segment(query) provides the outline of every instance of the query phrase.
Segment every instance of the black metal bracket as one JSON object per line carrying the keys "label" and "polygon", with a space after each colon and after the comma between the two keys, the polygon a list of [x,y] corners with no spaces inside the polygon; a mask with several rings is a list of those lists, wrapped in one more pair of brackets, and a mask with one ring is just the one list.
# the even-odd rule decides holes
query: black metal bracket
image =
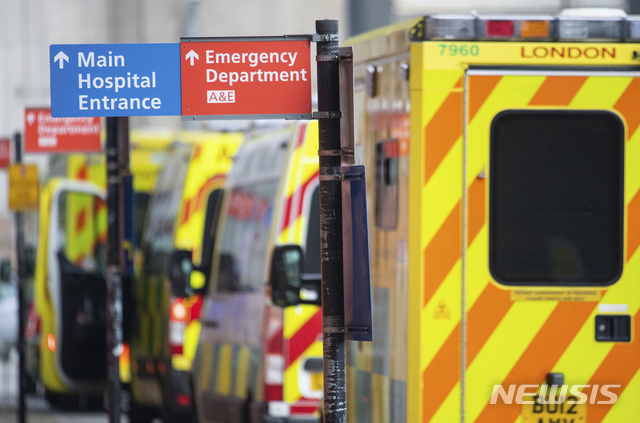
{"label": "black metal bracket", "polygon": [[316,111],[312,113],[312,118],[315,119],[338,119],[342,116],[340,111]]}

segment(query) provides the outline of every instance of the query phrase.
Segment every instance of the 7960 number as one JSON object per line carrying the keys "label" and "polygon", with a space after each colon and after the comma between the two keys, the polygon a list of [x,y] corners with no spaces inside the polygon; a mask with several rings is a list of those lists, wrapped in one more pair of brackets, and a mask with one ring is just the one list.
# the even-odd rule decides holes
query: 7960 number
{"label": "7960 number", "polygon": [[479,53],[479,45],[455,44],[439,44],[440,50],[440,55],[458,56],[477,56]]}

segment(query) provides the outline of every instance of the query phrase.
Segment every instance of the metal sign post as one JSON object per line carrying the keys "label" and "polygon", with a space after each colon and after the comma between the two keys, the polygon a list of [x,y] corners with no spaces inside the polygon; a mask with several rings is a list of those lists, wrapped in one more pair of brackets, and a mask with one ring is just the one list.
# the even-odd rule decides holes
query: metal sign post
{"label": "metal sign post", "polygon": [[338,20],[318,20],[316,24],[316,30],[321,40],[317,42],[317,75],[318,97],[319,139],[319,161],[321,261],[323,331],[324,414],[324,423],[346,423],[345,323],[344,318],[342,212],[341,167],[342,157],[340,125],[340,92],[339,75]]}
{"label": "metal sign post", "polygon": [[[18,343],[19,367],[19,390],[18,413],[18,423],[25,423],[26,419],[26,405],[25,401],[26,389],[25,358],[25,321],[26,309],[24,294],[25,273],[24,252],[24,212],[21,210],[15,213],[16,233],[16,248],[18,283]],[[15,164],[21,164],[22,158],[22,138],[20,133],[16,133],[14,137],[15,159]]]}
{"label": "metal sign post", "polygon": [[123,313],[122,272],[124,268],[124,256],[122,246],[122,241],[124,237],[124,216],[123,193],[121,179],[128,173],[129,163],[129,132],[128,117],[107,117],[107,126],[106,152],[107,158],[107,202],[108,224],[108,245],[106,281],[107,287],[107,323],[107,409],[110,423],[119,423],[121,412],[120,408],[121,388],[119,362],[119,357],[122,350],[123,334],[122,317]]}

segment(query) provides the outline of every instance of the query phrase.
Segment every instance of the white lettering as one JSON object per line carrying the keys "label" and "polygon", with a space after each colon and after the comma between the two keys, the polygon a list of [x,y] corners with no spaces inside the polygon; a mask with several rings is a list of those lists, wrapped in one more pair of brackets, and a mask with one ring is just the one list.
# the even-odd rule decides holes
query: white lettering
{"label": "white lettering", "polygon": [[90,88],[91,84],[91,81],[90,74],[86,74],[86,79],[82,79],[82,74],[79,74],[79,88],[82,89],[83,87],[83,82],[86,82],[87,86],[87,88]]}
{"label": "white lettering", "polygon": [[79,110],[88,110],[87,105],[86,107],[87,101],[88,100],[86,100],[88,96],[86,95],[80,95],[79,98]]}
{"label": "white lettering", "polygon": [[494,386],[490,402],[490,404],[496,404],[498,396],[500,396],[505,404],[510,404],[512,403],[516,388],[516,385],[510,385],[508,393],[504,390],[503,386],[499,385],[494,385]]}
{"label": "white lettering", "polygon": [[289,51],[288,54],[290,59],[290,63],[289,66],[293,66],[295,62],[297,56],[297,52],[296,52],[292,55],[291,51],[290,53]]}
{"label": "white lettering", "polygon": [[90,52],[86,58],[85,57],[83,52],[79,52],[78,55],[78,67],[94,67],[94,53]]}

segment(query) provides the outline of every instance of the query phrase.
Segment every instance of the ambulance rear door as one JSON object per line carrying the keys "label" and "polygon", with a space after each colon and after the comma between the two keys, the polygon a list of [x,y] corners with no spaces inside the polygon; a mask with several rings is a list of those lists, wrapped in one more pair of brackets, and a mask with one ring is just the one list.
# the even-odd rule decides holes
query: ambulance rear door
{"label": "ambulance rear door", "polygon": [[[463,251],[464,335],[462,369],[465,422],[628,422],[640,419],[637,399],[640,394],[640,347],[638,343],[640,296],[640,193],[640,107],[640,73],[531,70],[523,71],[485,70],[468,70],[465,79],[465,116],[464,153],[465,173]],[[565,404],[524,404],[519,400],[532,401],[536,396],[522,397],[518,393],[537,394],[557,383],[569,386]]]}

